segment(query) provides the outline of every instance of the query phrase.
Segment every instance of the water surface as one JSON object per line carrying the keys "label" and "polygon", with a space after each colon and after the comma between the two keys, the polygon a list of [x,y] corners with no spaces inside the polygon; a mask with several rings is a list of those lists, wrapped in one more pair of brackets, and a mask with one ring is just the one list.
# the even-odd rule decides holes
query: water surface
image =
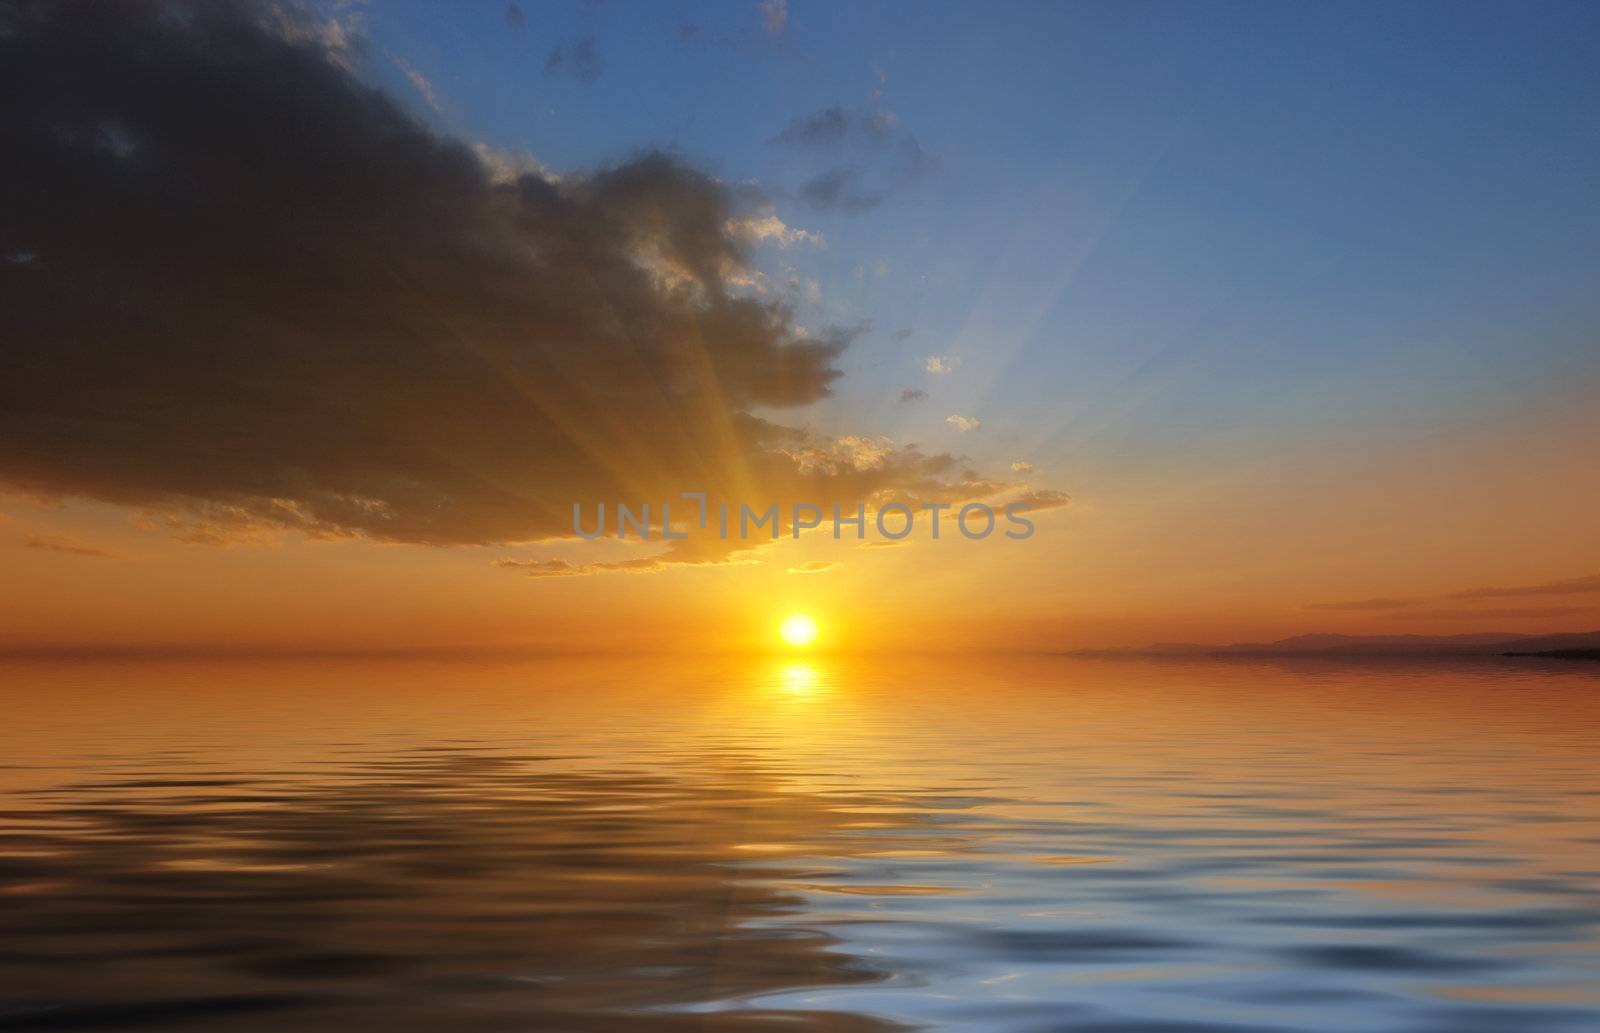
{"label": "water surface", "polygon": [[1595,667],[1493,660],[1461,664],[1020,659],[819,660],[5,661],[0,669],[0,1029],[365,1030],[955,1030],[1213,1033],[1252,1031],[1591,1031],[1600,1025],[1600,681]]}

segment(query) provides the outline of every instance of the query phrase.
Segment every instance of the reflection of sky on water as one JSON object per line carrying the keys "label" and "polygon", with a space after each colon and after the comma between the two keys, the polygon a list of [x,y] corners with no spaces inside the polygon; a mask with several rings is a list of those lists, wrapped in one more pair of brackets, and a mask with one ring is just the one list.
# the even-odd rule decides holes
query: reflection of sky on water
{"label": "reflection of sky on water", "polygon": [[222,1021],[231,1029],[461,1028],[682,1029],[877,1029],[896,1022],[956,1029],[1586,1031],[1600,1018],[1600,795],[1594,788],[1600,681],[1582,669],[1514,666],[1163,664],[1050,660],[871,661],[811,656],[803,660],[8,665],[2,676],[30,701],[0,736],[10,766],[0,770],[0,1029],[155,1027]]}

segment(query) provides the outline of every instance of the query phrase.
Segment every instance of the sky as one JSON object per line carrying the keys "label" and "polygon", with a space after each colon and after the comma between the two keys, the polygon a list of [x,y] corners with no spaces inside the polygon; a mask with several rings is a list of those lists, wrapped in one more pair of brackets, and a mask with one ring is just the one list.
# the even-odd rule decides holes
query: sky
{"label": "sky", "polygon": [[[1600,628],[1600,480],[1597,476],[1600,183],[1600,10],[1589,4],[1413,4],[407,3],[6,6],[0,9],[0,125],[13,146],[0,186],[20,203],[0,229],[0,292],[10,327],[0,344],[0,648],[342,648],[763,649],[782,614],[815,613],[826,645],[848,649],[1048,649],[1343,634],[1537,632]],[[932,540],[923,520],[901,544],[782,527],[781,540],[575,541],[570,507],[669,502],[685,491],[765,505],[1032,504],[1032,537]]]}

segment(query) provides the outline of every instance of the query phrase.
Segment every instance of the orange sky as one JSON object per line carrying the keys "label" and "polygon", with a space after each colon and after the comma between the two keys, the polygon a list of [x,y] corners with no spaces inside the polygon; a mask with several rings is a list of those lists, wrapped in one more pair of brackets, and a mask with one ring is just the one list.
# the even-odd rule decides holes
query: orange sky
{"label": "orange sky", "polygon": [[[1063,648],[1173,641],[1261,640],[1316,630],[1356,634],[1584,631],[1600,625],[1600,585],[1584,591],[1537,587],[1600,571],[1600,542],[1584,515],[1600,511],[1600,482],[1569,443],[1593,431],[1594,416],[1553,405],[1533,418],[1508,418],[1465,429],[1443,446],[1430,434],[1343,446],[1183,471],[1124,471],[1112,486],[1077,485],[1072,506],[1035,515],[1038,532],[1026,541],[913,538],[890,549],[831,539],[827,529],[732,556],[734,563],[532,579],[495,561],[559,555],[577,563],[660,552],[660,545],[601,543],[451,547],[308,539],[296,532],[264,532],[256,543],[223,546],[185,543],[141,511],[94,503],[5,496],[0,534],[8,571],[0,615],[4,648],[141,647],[372,649],[431,647],[698,651],[771,648],[775,622],[792,609],[814,613],[824,628],[820,647],[844,649]],[[1505,593],[1454,599],[1453,592],[1501,587]],[[832,564],[818,573],[789,572],[807,562]]]}

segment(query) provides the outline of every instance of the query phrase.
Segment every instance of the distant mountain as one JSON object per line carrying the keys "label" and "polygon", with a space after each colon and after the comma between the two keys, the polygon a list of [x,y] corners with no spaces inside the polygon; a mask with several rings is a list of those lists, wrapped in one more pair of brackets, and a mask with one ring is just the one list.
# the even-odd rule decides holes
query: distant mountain
{"label": "distant mountain", "polygon": [[1186,643],[1158,643],[1142,649],[1100,650],[1079,650],[1086,655],[1329,656],[1450,656],[1548,653],[1600,649],[1600,631],[1539,635],[1504,633],[1482,633],[1459,635],[1396,635],[1356,636],[1336,634],[1304,634],[1266,643],[1240,643],[1217,645]]}

